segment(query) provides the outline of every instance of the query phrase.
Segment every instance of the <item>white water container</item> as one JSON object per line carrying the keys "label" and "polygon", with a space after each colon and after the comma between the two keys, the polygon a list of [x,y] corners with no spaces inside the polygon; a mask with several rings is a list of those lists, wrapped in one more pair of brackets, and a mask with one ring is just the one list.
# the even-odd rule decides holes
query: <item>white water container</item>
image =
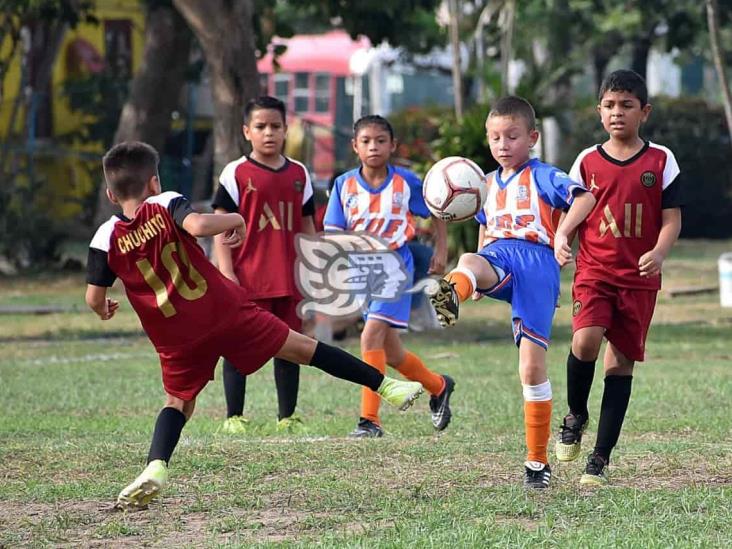
{"label": "white water container", "polygon": [[732,253],[725,253],[720,256],[718,262],[720,290],[720,302],[722,307],[732,307]]}

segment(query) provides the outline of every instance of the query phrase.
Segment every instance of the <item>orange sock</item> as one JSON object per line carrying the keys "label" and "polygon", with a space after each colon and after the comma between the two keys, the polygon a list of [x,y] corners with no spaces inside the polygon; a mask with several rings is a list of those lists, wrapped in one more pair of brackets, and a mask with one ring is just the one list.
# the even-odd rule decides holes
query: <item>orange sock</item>
{"label": "orange sock", "polygon": [[[362,387],[361,410],[361,417],[380,425],[379,412],[381,399],[379,395],[367,387]],[[363,361],[374,367],[383,374],[386,369],[386,355],[383,349],[364,351],[362,354]]]}
{"label": "orange sock", "polygon": [[398,371],[405,377],[410,380],[420,382],[431,395],[437,396],[442,392],[445,386],[445,381],[442,376],[433,372],[426,367],[419,357],[407,350],[405,358],[401,364],[395,366]]}
{"label": "orange sock", "polygon": [[463,302],[470,298],[475,290],[476,289],[471,279],[466,273],[459,270],[453,270],[445,276],[445,279],[452,284],[453,284],[458,295],[460,302]]}
{"label": "orange sock", "polygon": [[525,421],[525,429],[526,443],[528,451],[527,456],[527,461],[537,461],[543,463],[548,463],[547,452],[547,448],[550,435],[550,425],[552,406],[552,400],[544,401],[525,401],[524,405]]}

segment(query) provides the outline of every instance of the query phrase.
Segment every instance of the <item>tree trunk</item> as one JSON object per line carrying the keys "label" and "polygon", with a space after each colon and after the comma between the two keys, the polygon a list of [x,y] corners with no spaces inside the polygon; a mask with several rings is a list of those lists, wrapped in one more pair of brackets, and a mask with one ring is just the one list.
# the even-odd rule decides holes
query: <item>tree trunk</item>
{"label": "tree trunk", "polygon": [[648,58],[652,42],[650,36],[645,36],[634,42],[632,49],[632,54],[631,69],[640,75],[644,80],[646,79]]}
{"label": "tree trunk", "polygon": [[461,48],[459,34],[459,15],[458,0],[448,0],[449,18],[449,27],[450,41],[452,53],[452,76],[453,88],[454,110],[457,120],[461,122],[463,115],[463,97],[461,57]]}
{"label": "tree trunk", "polygon": [[118,126],[114,138],[115,143],[130,140],[145,141],[161,152],[171,125],[171,114],[179,105],[180,92],[184,83],[191,48],[192,36],[186,22],[173,7],[159,6],[149,10],[146,17],[145,30],[145,43],[142,64],[132,81],[130,95],[122,110]]}
{"label": "tree trunk", "polygon": [[[114,137],[114,143],[133,140],[147,142],[162,153],[171,125],[171,114],[179,105],[180,92],[185,81],[192,41],[192,35],[185,21],[173,6],[158,5],[148,9],[145,22],[145,40],[142,64],[135,74],[131,83],[130,95],[123,107]],[[111,215],[113,207],[106,197],[105,187],[103,184],[98,195],[96,221],[103,221]]]}
{"label": "tree trunk", "polygon": [[706,0],[707,22],[708,26],[713,60],[722,92],[725,115],[728,130],[732,143],[732,99],[723,56],[721,51],[719,35],[718,3],[717,0]]}
{"label": "tree trunk", "polygon": [[214,175],[216,179],[226,163],[240,156],[244,150],[244,141],[241,128],[243,108],[246,101],[258,95],[259,81],[256,62],[253,0],[212,0],[205,2],[198,0],[172,0],[197,37],[204,51],[211,78],[211,88],[214,104]]}

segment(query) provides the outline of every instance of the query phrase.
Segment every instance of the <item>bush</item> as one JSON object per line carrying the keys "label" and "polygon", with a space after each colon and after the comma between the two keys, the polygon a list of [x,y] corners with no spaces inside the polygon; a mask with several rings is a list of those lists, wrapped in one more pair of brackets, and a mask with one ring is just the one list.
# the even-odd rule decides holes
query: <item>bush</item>
{"label": "bush", "polygon": [[[729,213],[732,209],[732,158],[729,137],[722,108],[697,98],[667,98],[659,97],[652,100],[653,109],[648,122],[641,130],[642,137],[665,146],[673,151],[681,170],[678,181],[682,186],[686,205],[683,210],[683,221],[682,236],[690,238],[732,238],[732,226],[729,222]],[[562,165],[569,167],[578,153],[591,144],[604,142],[607,138],[594,108],[581,110],[576,114],[571,143],[565,150]]]}

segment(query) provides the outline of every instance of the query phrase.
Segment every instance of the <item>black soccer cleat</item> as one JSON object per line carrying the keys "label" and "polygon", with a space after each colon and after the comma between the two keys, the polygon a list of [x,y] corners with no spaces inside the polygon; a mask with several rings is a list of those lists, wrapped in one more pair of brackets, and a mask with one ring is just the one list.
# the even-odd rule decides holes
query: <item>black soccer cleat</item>
{"label": "black soccer cleat", "polygon": [[435,429],[439,431],[446,429],[450,422],[452,414],[449,404],[450,397],[454,390],[455,386],[455,382],[450,376],[442,375],[445,382],[445,386],[442,392],[436,396],[431,396],[429,403],[431,414],[432,423]]}
{"label": "black soccer cleat", "polygon": [[453,284],[444,279],[440,279],[437,286],[427,290],[431,304],[434,308],[441,326],[445,327],[454,325],[458,318],[459,314],[459,299]]}
{"label": "black soccer cleat", "polygon": [[379,425],[372,421],[361,417],[355,430],[350,433],[348,437],[355,438],[379,438],[384,435],[384,431]]}
{"label": "black soccer cleat", "polygon": [[545,489],[549,487],[551,476],[551,469],[549,465],[536,461],[525,461],[525,468],[524,487],[528,489]]}
{"label": "black soccer cleat", "polygon": [[574,415],[571,412],[564,417],[558,436],[555,447],[555,451],[557,459],[562,462],[567,462],[575,460],[580,455],[582,436],[588,424],[588,417],[581,415]]}
{"label": "black soccer cleat", "polygon": [[608,479],[606,471],[608,463],[606,459],[593,451],[588,457],[585,471],[580,480],[580,485],[593,486],[604,486],[608,484]]}

